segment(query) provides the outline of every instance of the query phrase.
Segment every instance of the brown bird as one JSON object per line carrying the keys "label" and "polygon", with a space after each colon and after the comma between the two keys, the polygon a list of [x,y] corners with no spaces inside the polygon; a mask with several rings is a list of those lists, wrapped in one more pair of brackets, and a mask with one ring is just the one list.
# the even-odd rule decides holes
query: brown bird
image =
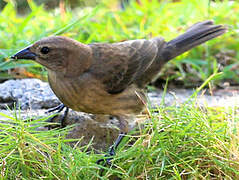
{"label": "brown bird", "polygon": [[[159,37],[147,40],[143,39],[133,40],[116,43],[102,43],[84,44],[66,37],[56,36],[47,37],[40,40],[15,54],[12,58],[17,59],[31,59],[41,64],[47,68],[49,81],[51,88],[64,105],[76,111],[81,111],[96,114],[107,114],[115,116],[119,119],[121,132],[128,133],[128,123],[134,115],[138,114],[144,109],[146,100],[143,88],[155,78],[164,64],[175,57],[209,40],[221,35],[226,32],[226,28],[221,25],[214,25],[212,21],[204,21],[193,25],[183,34],[166,43],[163,38]],[[116,148],[123,136],[122,134],[114,147]],[[59,106],[61,110],[65,106]]]}

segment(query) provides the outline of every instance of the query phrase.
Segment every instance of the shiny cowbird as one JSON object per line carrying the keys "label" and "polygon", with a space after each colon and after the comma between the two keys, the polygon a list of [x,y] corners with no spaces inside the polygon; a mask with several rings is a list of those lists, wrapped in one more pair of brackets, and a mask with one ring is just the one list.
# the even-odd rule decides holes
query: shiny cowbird
{"label": "shiny cowbird", "polygon": [[[226,32],[226,28],[221,25],[214,25],[213,21],[208,20],[193,25],[183,34],[168,42],[164,41],[162,37],[156,37],[148,40],[144,39],[132,40],[116,43],[100,43],[84,44],[69,38],[60,36],[51,36],[42,39],[15,54],[12,58],[17,59],[31,59],[41,64],[47,68],[49,82],[52,89],[56,95],[66,107],[79,111],[96,114],[105,114],[112,115],[118,118],[120,123],[119,127],[123,133],[128,133],[128,122],[133,119],[134,115],[138,114],[144,109],[146,100],[143,88],[155,78],[164,64],[170,60],[196,46],[197,46]],[[117,146],[123,136],[120,136],[116,144]]]}

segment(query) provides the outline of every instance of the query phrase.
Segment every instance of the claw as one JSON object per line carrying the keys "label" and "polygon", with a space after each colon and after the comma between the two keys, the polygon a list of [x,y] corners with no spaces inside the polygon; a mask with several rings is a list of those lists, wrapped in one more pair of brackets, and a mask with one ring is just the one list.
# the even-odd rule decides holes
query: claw
{"label": "claw", "polygon": [[[96,162],[98,165],[102,162],[104,162],[102,166],[105,166],[103,167],[107,166],[111,167],[116,168],[116,166],[112,164],[111,160],[114,158],[111,157],[109,158],[96,160],[98,161]],[[104,170],[102,167],[100,170],[100,173],[99,173],[101,177],[103,174]],[[108,157],[108,155],[105,155],[105,157]]]}
{"label": "claw", "polygon": [[[97,160],[97,162],[95,163],[100,164],[102,162],[104,162],[103,166],[107,166],[105,165],[110,166],[112,166],[111,160],[113,159],[112,156],[111,158],[101,159]],[[107,157],[107,155],[104,156]],[[113,164],[113,166],[114,166],[114,165]]]}
{"label": "claw", "polygon": [[[59,119],[61,128],[64,128],[66,126],[65,121],[65,119],[68,113],[69,110],[70,109],[63,104],[61,104],[47,111],[46,113],[50,113],[56,111],[56,114],[60,113],[64,108],[66,108],[64,112],[63,116],[61,116],[60,121]],[[49,122],[53,122],[53,119],[56,117],[54,116],[50,118],[46,121]],[[49,131],[51,128],[49,125],[48,127]]]}
{"label": "claw", "polygon": [[52,112],[58,110],[58,113],[62,111],[64,108],[65,106],[62,102],[61,104],[55,107],[50,109],[46,112],[47,114]]}

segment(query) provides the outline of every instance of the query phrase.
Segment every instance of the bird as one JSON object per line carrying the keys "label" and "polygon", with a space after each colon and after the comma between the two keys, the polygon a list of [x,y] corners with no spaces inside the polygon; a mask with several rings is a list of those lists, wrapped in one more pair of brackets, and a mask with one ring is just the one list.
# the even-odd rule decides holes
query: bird
{"label": "bird", "polygon": [[128,123],[133,120],[135,116],[143,111],[147,102],[144,88],[156,78],[164,64],[170,60],[195,47],[207,41],[217,37],[225,33],[228,29],[223,25],[215,25],[212,20],[206,20],[197,23],[188,28],[185,32],[172,40],[167,42],[161,37],[156,37],[149,39],[140,39],[111,43],[97,43],[85,44],[64,36],[49,36],[37,41],[29,46],[21,50],[11,57],[13,59],[27,59],[32,60],[46,67],[48,74],[48,80],[51,88],[55,94],[63,104],[53,110],[59,109],[59,111],[66,107],[78,111],[95,114],[105,114],[115,116],[119,121],[119,128],[121,132],[113,147],[110,150],[110,155],[115,155],[114,151],[129,130]]}

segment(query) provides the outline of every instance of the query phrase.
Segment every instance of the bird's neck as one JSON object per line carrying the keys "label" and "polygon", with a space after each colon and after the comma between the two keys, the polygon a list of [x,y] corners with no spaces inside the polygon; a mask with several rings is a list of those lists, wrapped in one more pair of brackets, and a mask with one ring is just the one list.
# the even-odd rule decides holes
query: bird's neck
{"label": "bird's neck", "polygon": [[92,63],[92,51],[90,47],[88,45],[80,44],[80,45],[76,51],[70,55],[70,58],[67,64],[66,68],[65,68],[63,73],[61,72],[63,75],[64,73],[64,77],[75,77],[79,76],[87,71],[91,67]]}

